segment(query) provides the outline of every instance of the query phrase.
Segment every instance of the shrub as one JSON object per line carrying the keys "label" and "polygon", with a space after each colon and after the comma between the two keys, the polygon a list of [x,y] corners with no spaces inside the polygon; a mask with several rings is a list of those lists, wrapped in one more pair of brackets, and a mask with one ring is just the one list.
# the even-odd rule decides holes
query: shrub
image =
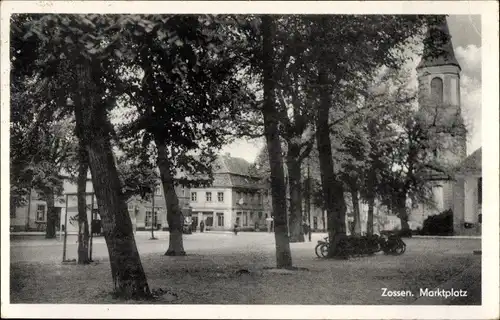
{"label": "shrub", "polygon": [[453,213],[451,209],[450,209],[436,215],[430,216],[424,221],[423,226],[421,232],[424,235],[453,235]]}

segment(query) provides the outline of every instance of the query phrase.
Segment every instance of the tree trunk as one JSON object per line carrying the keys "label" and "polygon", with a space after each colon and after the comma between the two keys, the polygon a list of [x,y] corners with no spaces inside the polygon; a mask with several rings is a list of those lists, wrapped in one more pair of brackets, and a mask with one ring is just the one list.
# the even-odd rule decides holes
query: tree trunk
{"label": "tree trunk", "polygon": [[43,193],[45,193],[45,197],[44,197],[47,204],[47,216],[46,233],[45,237],[50,239],[51,238],[55,238],[56,236],[56,229],[57,213],[55,209],[55,205],[54,194],[53,190],[48,190]]}
{"label": "tree trunk", "polygon": [[169,247],[165,254],[168,256],[182,256],[186,255],[183,245],[183,236],[182,232],[183,226],[182,212],[179,206],[179,201],[175,189],[174,178],[172,173],[170,160],[168,158],[165,142],[159,140],[155,140],[158,154],[158,166],[163,187],[167,210],[167,220],[169,227]]}
{"label": "tree trunk", "polygon": [[319,73],[319,86],[321,91],[320,98],[316,120],[316,138],[319,157],[321,183],[323,191],[324,201],[327,212],[327,223],[330,245],[329,257],[337,256],[337,244],[346,237],[345,215],[346,211],[346,206],[344,198],[344,189],[341,183],[336,177],[334,171],[328,119],[329,119],[329,109],[331,105],[331,97],[328,88],[328,80],[326,72],[322,69]]}
{"label": "tree trunk", "polygon": [[282,153],[278,125],[280,121],[275,105],[274,93],[273,70],[273,18],[268,15],[263,16],[261,25],[263,38],[263,74],[264,96],[264,103],[262,111],[264,120],[264,130],[268,151],[271,174],[271,190],[273,209],[277,268],[292,268],[292,260],[288,235],[286,204],[285,181],[284,177]]}
{"label": "tree trunk", "polygon": [[86,58],[76,62],[77,76],[77,83],[75,111],[76,126],[77,134],[82,138],[87,151],[93,184],[103,225],[104,235],[109,254],[115,296],[126,298],[150,298],[151,294],[136,245],[132,229],[132,225],[125,200],[121,192],[121,186],[110,142],[110,131],[111,125],[107,119],[106,108],[101,97],[105,96],[100,85],[94,82],[100,78],[99,72],[100,68],[99,64],[91,64]]}
{"label": "tree trunk", "polygon": [[361,235],[361,222],[360,211],[359,202],[358,191],[354,188],[351,192],[351,196],[354,214],[354,234],[357,235]]}
{"label": "tree trunk", "polygon": [[89,264],[89,227],[87,215],[86,186],[87,182],[88,162],[88,158],[84,148],[81,144],[79,152],[79,165],[77,183],[78,221],[79,225],[78,242],[78,264]]}
{"label": "tree trunk", "polygon": [[287,165],[289,181],[290,199],[290,213],[289,218],[290,238],[290,242],[304,242],[304,236],[302,224],[302,197],[301,174],[301,165],[298,159],[300,154],[299,146],[292,143],[288,143],[287,161]]}
{"label": "tree trunk", "polygon": [[402,195],[398,195],[396,201],[396,205],[397,215],[401,222],[401,231],[406,231],[410,230],[410,228],[408,222],[409,217],[408,214],[406,206],[406,201],[407,199],[406,194],[400,194]]}
{"label": "tree trunk", "polygon": [[370,196],[368,199],[368,205],[367,224],[367,235],[369,236],[373,235],[374,231],[374,204],[375,200],[373,196]]}

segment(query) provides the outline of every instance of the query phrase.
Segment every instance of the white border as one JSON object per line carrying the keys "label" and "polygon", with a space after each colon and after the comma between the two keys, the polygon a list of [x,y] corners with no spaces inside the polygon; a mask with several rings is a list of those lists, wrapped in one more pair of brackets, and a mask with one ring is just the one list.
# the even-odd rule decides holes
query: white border
{"label": "white border", "polygon": [[[1,61],[1,138],[1,181],[2,199],[1,203],[2,221],[1,227],[2,269],[1,275],[2,317],[49,318],[63,317],[82,318],[96,317],[101,318],[155,318],[159,317],[184,318],[298,319],[345,319],[349,318],[366,319],[374,318],[423,319],[458,319],[499,318],[499,312],[499,249],[499,209],[498,132],[499,100],[498,91],[499,83],[498,72],[499,68],[498,9],[496,1],[400,1],[287,2],[283,1],[267,2],[164,1],[121,1],[1,1],[1,38],[2,42]],[[260,13],[314,13],[399,14],[405,13],[436,14],[480,14],[482,18],[482,63],[482,95],[483,170],[489,174],[484,174],[482,282],[483,306],[342,306],[214,305],[35,305],[9,305],[9,277],[10,261],[8,207],[9,173],[8,144],[9,93],[9,15],[15,12],[64,13]]]}

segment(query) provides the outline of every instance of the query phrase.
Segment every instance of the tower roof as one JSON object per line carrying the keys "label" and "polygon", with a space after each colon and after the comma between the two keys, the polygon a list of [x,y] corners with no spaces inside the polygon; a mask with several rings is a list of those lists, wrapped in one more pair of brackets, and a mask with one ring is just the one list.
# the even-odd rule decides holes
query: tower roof
{"label": "tower roof", "polygon": [[452,44],[451,37],[445,16],[439,15],[431,18],[426,37],[424,41],[424,48],[422,58],[417,68],[417,69],[434,66],[453,65],[457,66],[461,71],[461,68],[455,56]]}

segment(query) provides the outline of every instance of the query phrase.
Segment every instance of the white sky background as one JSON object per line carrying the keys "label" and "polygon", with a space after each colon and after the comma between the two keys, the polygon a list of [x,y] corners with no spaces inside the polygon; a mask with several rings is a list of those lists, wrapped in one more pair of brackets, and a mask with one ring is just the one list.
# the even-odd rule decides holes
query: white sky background
{"label": "white sky background", "polygon": [[[456,57],[460,64],[462,69],[461,76],[461,100],[462,114],[469,131],[467,146],[467,154],[470,154],[481,146],[481,34],[481,23],[480,16],[462,15],[450,15],[448,18],[448,24]],[[264,139],[254,139],[250,140],[240,139],[233,143],[224,147],[220,153],[229,153],[235,157],[240,157],[250,162],[254,161],[260,150],[264,145]],[[409,64],[414,65],[413,70],[414,82],[416,86],[416,72],[414,69],[419,61],[419,57],[410,57]]]}

